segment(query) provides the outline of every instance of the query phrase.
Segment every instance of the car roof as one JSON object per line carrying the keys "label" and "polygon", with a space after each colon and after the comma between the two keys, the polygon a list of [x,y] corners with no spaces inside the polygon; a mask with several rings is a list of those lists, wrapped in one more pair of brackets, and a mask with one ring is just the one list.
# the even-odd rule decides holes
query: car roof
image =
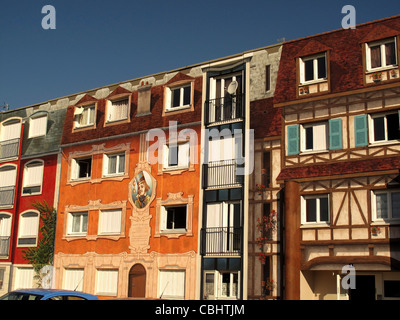
{"label": "car roof", "polygon": [[32,294],[43,295],[43,298],[47,298],[59,295],[64,295],[79,296],[90,299],[97,299],[97,296],[90,294],[77,291],[68,290],[54,289],[33,288],[29,289],[20,289],[12,291],[14,292],[19,292]]}

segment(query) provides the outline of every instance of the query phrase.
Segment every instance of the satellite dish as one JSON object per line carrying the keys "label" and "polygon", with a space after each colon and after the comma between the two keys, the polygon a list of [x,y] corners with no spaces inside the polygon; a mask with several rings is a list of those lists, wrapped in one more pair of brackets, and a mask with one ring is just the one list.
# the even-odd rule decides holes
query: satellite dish
{"label": "satellite dish", "polygon": [[236,81],[232,81],[229,85],[227,89],[227,92],[232,95],[233,94],[235,94],[238,87],[238,82]]}

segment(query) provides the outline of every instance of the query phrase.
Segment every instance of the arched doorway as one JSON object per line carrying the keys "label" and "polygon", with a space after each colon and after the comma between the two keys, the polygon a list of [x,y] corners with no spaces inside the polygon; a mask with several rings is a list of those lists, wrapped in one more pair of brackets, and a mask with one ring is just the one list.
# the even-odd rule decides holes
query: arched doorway
{"label": "arched doorway", "polygon": [[129,278],[128,297],[141,298],[145,298],[146,280],[146,271],[142,264],[136,264],[130,269],[129,274]]}

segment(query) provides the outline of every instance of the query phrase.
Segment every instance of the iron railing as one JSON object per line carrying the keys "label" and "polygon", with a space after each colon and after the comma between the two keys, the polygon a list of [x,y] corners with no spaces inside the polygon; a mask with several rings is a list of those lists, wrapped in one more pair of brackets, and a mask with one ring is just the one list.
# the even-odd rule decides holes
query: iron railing
{"label": "iron railing", "polygon": [[9,255],[10,237],[8,236],[0,236],[0,256],[7,256]]}
{"label": "iron railing", "polygon": [[0,159],[3,159],[10,158],[18,156],[19,150],[19,143],[20,139],[18,137],[17,139],[13,139],[2,141],[0,141]]}
{"label": "iron railing", "polygon": [[237,164],[236,160],[233,159],[231,160],[212,161],[207,164],[203,164],[203,188],[220,188],[237,187],[243,185],[243,168]]}
{"label": "iron railing", "polygon": [[0,206],[5,206],[12,205],[14,204],[14,200],[15,186],[8,186],[4,187],[0,187]]}
{"label": "iron railing", "polygon": [[244,94],[240,95],[232,96],[230,95],[226,97],[208,100],[205,103],[205,123],[206,125],[219,122],[225,122],[244,118]]}
{"label": "iron railing", "polygon": [[202,228],[201,231],[202,242],[201,251],[202,255],[241,255],[242,235],[242,227],[212,227],[210,228]]}

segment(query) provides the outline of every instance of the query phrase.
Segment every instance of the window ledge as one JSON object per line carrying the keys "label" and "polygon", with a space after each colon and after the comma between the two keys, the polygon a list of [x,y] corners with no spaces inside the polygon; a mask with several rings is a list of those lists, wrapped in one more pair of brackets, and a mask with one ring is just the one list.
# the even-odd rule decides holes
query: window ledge
{"label": "window ledge", "polygon": [[166,106],[165,111],[167,113],[168,113],[172,112],[177,111],[188,109],[190,109],[192,105],[190,103],[189,105],[185,105],[177,107],[171,107],[167,108]]}
{"label": "window ledge", "polygon": [[393,224],[400,224],[400,218],[392,218],[390,219],[377,219],[371,222],[371,226],[377,226],[375,225],[384,226],[389,226]]}
{"label": "window ledge", "polygon": [[400,140],[390,140],[388,141],[384,141],[372,142],[367,146],[372,147],[378,146],[391,145],[400,144]]}
{"label": "window ledge", "polygon": [[328,223],[303,223],[302,225],[301,223],[300,229],[314,228],[318,227],[316,228],[326,228],[330,227],[330,224]]}
{"label": "window ledge", "polygon": [[306,82],[300,83],[299,82],[299,87],[307,86],[308,85],[317,84],[321,83],[328,82],[328,79],[326,78],[322,78],[324,79],[311,80]]}
{"label": "window ledge", "polygon": [[327,149],[322,149],[324,150],[315,150],[305,151],[301,151],[299,155],[307,155],[321,153],[329,152],[331,150]]}

